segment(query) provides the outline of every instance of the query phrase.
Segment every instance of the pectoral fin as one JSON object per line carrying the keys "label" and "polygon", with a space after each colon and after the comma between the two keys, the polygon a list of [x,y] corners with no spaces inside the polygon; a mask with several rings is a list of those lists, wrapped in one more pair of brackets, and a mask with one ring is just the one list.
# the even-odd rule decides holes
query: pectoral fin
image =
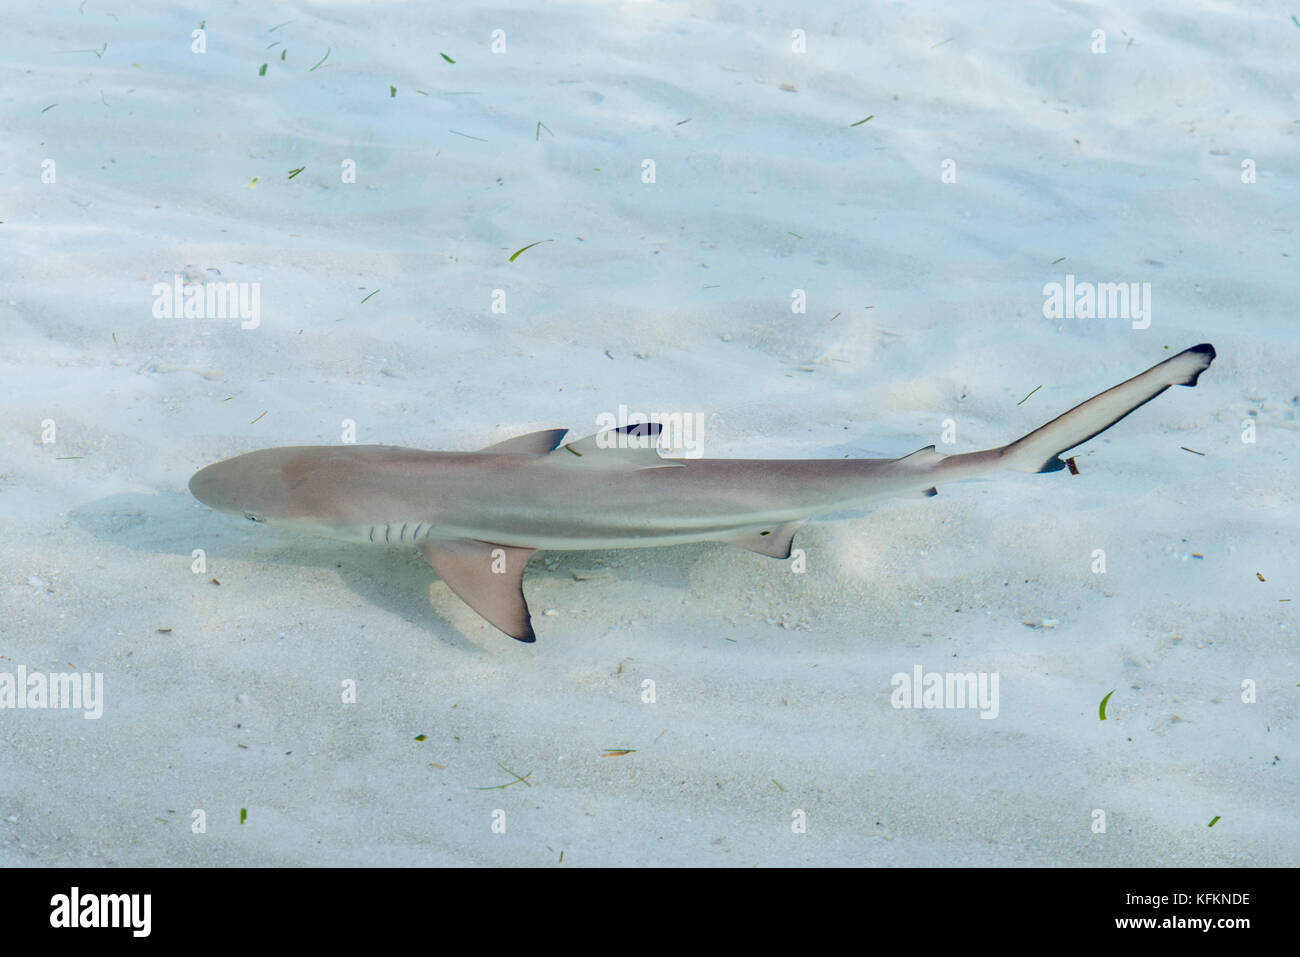
{"label": "pectoral fin", "polygon": [[534,549],[498,545],[474,540],[452,540],[426,543],[419,546],[426,558],[446,584],[468,605],[490,623],[508,635],[523,642],[535,641],[528,608],[522,590],[522,572]]}

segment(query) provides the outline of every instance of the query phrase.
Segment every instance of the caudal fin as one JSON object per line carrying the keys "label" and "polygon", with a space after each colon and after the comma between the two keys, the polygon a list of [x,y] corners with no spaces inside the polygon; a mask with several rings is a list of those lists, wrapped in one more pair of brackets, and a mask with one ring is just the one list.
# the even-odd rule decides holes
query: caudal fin
{"label": "caudal fin", "polygon": [[1204,343],[1188,349],[1154,366],[1142,373],[1093,397],[1016,441],[996,451],[1001,467],[1026,472],[1053,472],[1067,467],[1060,454],[1096,436],[1173,385],[1195,386],[1199,376],[1214,360],[1216,353],[1212,345]]}

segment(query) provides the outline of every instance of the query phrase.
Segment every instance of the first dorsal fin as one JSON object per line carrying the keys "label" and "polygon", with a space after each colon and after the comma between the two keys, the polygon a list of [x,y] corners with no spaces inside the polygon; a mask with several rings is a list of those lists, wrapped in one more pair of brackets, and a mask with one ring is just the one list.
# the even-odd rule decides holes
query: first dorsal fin
{"label": "first dorsal fin", "polygon": [[558,463],[581,464],[599,468],[624,468],[630,470],[650,468],[682,467],[683,463],[661,457],[657,449],[662,427],[660,423],[640,423],[603,431],[560,446],[552,454]]}
{"label": "first dorsal fin", "polygon": [[450,540],[421,544],[421,551],[446,584],[470,607],[494,626],[517,640],[524,642],[535,641],[528,608],[522,590],[522,573],[534,549],[499,545],[475,540]]}
{"label": "first dorsal fin", "polygon": [[486,447],[480,451],[485,452],[515,454],[540,454],[550,452],[559,446],[568,429],[549,429],[513,437]]}

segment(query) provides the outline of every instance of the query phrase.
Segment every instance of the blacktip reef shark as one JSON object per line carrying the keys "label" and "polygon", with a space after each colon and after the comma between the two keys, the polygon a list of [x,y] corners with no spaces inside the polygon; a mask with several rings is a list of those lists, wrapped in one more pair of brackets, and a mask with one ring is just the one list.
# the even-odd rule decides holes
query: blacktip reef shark
{"label": "blacktip reef shark", "polygon": [[1192,386],[1217,355],[1211,344],[1199,344],[1090,399],[1008,445],[979,452],[943,455],[932,445],[898,459],[745,460],[661,458],[658,449],[659,424],[628,425],[564,444],[565,428],[520,435],[475,452],[429,451],[378,445],[284,447],[251,452],[202,468],[188,482],[193,496],[214,509],[260,523],[351,542],[418,547],[448,586],[490,624],[522,642],[536,640],[522,588],[523,569],[534,551],[656,547],[695,542],[727,542],[776,559],[790,557],[794,532],[811,516],[857,510],[893,496],[936,495],[938,484],[984,476],[1005,469],[1034,473],[1065,469],[1060,454],[1094,437],[1174,385]]}

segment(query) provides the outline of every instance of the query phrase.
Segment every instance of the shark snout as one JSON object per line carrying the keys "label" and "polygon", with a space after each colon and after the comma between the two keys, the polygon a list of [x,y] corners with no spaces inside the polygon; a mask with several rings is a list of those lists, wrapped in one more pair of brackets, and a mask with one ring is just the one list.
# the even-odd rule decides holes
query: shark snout
{"label": "shark snout", "polygon": [[248,453],[207,466],[194,474],[187,485],[196,499],[215,510],[259,522],[284,518],[289,495],[289,487],[283,471],[287,462],[292,461],[296,449],[273,449]]}
{"label": "shark snout", "polygon": [[191,494],[205,505],[222,512],[240,512],[234,484],[231,480],[230,470],[227,462],[220,462],[201,469],[192,476],[188,484]]}

